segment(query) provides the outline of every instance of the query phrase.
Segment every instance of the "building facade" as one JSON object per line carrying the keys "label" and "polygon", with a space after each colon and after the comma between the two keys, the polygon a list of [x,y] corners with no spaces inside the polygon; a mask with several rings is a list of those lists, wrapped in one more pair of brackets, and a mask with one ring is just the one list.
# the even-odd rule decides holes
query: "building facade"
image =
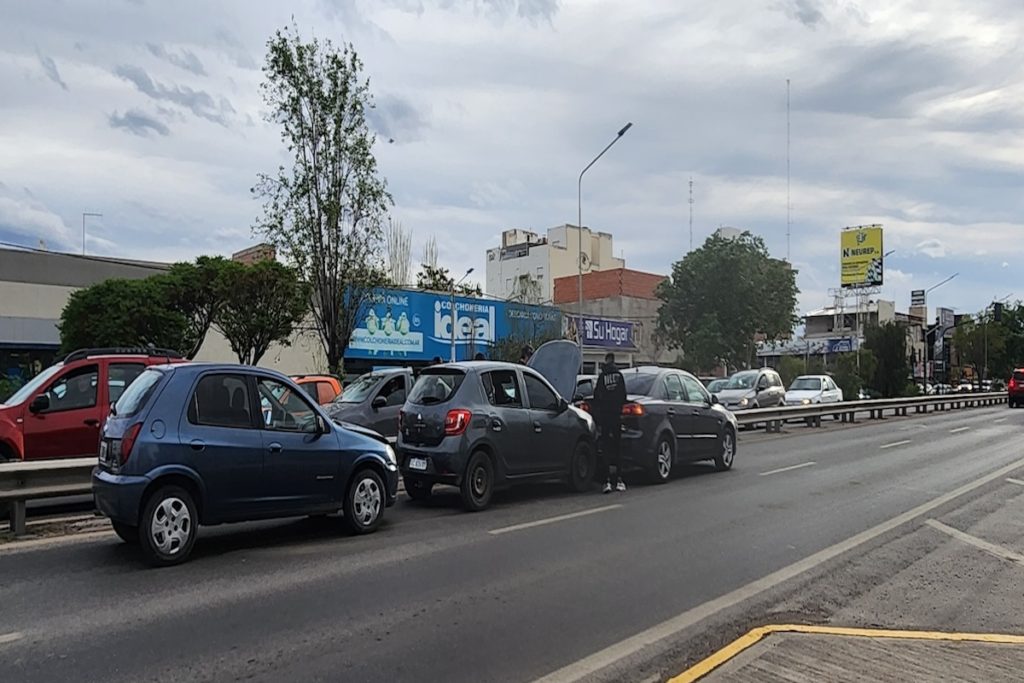
{"label": "building facade", "polygon": [[623,259],[613,257],[613,235],[567,224],[549,229],[544,237],[534,232],[520,229],[503,231],[501,247],[487,249],[485,291],[488,296],[530,304],[553,303],[555,279],[579,273],[579,259],[582,259],[584,273],[620,269],[625,265]]}

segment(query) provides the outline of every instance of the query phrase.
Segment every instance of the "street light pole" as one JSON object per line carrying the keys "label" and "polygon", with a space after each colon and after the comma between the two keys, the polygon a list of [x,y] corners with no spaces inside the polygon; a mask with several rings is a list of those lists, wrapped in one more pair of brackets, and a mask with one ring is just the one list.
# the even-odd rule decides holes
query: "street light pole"
{"label": "street light pole", "polygon": [[582,348],[582,331],[579,327],[582,325],[583,309],[583,261],[582,238],[582,181],[584,174],[633,126],[632,122],[628,122],[624,127],[619,130],[615,138],[581,171],[578,181],[578,253],[577,257],[578,263],[578,303],[577,336],[578,345]]}
{"label": "street light pole", "polygon": [[475,269],[470,267],[458,281],[453,281],[450,294],[450,299],[451,307],[450,311],[451,319],[451,338],[450,359],[452,363],[456,362],[456,346],[455,329],[456,323],[455,300],[455,293],[456,287],[464,281]]}
{"label": "street light pole", "polygon": [[101,217],[104,215],[102,213],[92,212],[82,212],[82,255],[84,256],[86,253],[86,217]]}
{"label": "street light pole", "polygon": [[[927,294],[956,278],[960,273],[958,271],[929,288],[925,290],[926,318],[927,320]],[[926,384],[928,380],[928,362],[927,358],[928,354],[928,350],[926,347],[925,367],[926,373],[925,371]],[[937,323],[935,330],[937,334],[944,332],[944,330],[940,330]],[[934,357],[934,347],[932,350],[932,354]],[[933,374],[931,379],[935,379],[934,374]],[[927,335],[926,337],[926,344],[927,342]]]}

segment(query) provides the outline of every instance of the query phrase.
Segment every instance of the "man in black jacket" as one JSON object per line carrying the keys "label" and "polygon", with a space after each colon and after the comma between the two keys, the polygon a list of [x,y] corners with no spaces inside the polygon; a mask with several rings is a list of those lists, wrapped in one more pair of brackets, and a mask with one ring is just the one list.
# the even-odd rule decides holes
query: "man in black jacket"
{"label": "man in black jacket", "polygon": [[622,408],[626,401],[626,391],[624,378],[616,366],[614,354],[608,352],[596,384],[593,401],[594,416],[599,432],[599,440],[603,456],[602,463],[606,476],[603,492],[609,494],[613,489],[611,467],[614,467],[616,482],[614,488],[619,491],[625,491],[626,487],[620,476],[619,456],[621,437],[621,420]]}

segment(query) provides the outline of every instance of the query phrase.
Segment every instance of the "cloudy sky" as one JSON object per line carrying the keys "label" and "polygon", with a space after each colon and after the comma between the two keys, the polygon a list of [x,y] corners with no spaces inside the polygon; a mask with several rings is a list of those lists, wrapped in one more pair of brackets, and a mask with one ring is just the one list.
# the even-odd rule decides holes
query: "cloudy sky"
{"label": "cloudy sky", "polygon": [[1024,267],[1024,55],[1019,46],[1024,17],[1012,0],[630,0],[301,0],[293,2],[110,0],[0,0],[0,242],[80,251],[83,211],[103,213],[88,219],[89,252],[169,261],[237,250],[255,242],[250,229],[260,208],[249,192],[258,172],[272,171],[284,158],[277,130],[265,123],[258,89],[266,39],[293,18],[303,34],[352,42],[364,60],[376,101],[377,156],[395,199],[394,215],[413,231],[415,248],[436,234],[442,265],[483,271],[485,251],[508,226],[540,230],[576,219],[576,175],[627,120],[635,125],[584,180],[584,223],[615,234],[615,247],[633,268],[665,273],[688,249],[688,180],[694,180],[694,234],[698,243],[720,225],[740,226],[763,236],[774,255],[786,255],[786,78],[792,81],[792,261],[799,267],[802,308],[821,306],[838,280],[838,231],[849,224],[883,223],[889,256],[884,294],[905,310],[911,289],[928,287],[958,271],[960,277],[932,294],[929,303],[973,312],[993,297],[1024,296],[1017,270]]}

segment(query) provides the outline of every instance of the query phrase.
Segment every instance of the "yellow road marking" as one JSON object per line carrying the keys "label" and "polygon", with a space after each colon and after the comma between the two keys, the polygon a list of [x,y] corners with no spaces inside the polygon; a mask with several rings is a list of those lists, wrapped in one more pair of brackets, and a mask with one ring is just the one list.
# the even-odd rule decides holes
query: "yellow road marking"
{"label": "yellow road marking", "polygon": [[966,642],[976,642],[1024,645],[1024,635],[1001,634],[877,629],[787,624],[776,624],[755,628],[668,681],[668,683],[691,683],[700,679],[771,634],[780,633],[795,633],[870,638],[908,639],[919,640]]}

